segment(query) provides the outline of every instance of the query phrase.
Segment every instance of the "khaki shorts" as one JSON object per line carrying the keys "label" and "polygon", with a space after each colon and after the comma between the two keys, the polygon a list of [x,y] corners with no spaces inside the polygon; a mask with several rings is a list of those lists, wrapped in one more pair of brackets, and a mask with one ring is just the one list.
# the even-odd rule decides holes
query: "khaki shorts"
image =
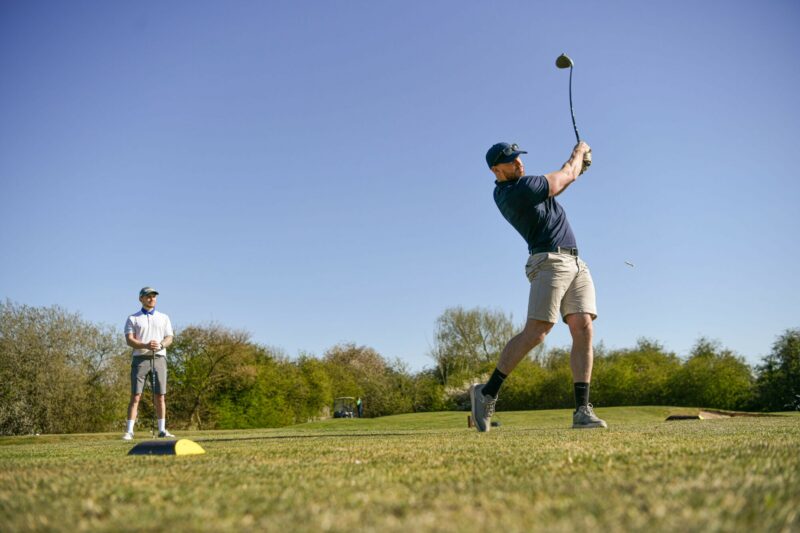
{"label": "khaki shorts", "polygon": [[530,282],[530,290],[528,308],[528,318],[553,323],[558,321],[559,316],[563,318],[574,313],[589,313],[594,321],[597,317],[595,289],[587,264],[578,257],[567,254],[553,253],[538,253],[530,256],[526,265],[526,274]]}
{"label": "khaki shorts", "polygon": [[[131,366],[131,394],[142,394],[144,388],[145,382],[152,386],[152,377],[150,376],[152,357],[147,357],[133,356]],[[155,394],[166,394],[167,371],[166,358],[161,356],[157,356],[154,362],[156,380],[155,387]]]}

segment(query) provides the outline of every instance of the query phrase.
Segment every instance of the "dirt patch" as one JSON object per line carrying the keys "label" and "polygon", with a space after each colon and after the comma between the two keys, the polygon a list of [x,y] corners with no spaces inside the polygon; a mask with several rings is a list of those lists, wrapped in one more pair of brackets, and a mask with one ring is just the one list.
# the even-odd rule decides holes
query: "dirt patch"
{"label": "dirt patch", "polygon": [[719,410],[701,410],[699,414],[704,418],[719,418],[742,417],[779,417],[783,415],[768,413],[744,412]]}
{"label": "dirt patch", "polygon": [[718,418],[729,418],[746,416],[748,417],[783,416],[770,413],[749,413],[742,411],[725,411],[718,409],[702,409],[695,414],[690,410],[680,411],[667,417],[666,420],[712,420]]}
{"label": "dirt patch", "polygon": [[699,412],[699,417],[702,419],[712,419],[729,418],[732,416],[721,412],[703,410]]}
{"label": "dirt patch", "polygon": [[774,417],[782,415],[767,413],[762,413],[744,412],[720,410],[700,410],[695,414],[691,414],[684,412],[670,415],[666,419],[667,421],[682,420],[693,420],[714,419],[718,419],[736,417]]}

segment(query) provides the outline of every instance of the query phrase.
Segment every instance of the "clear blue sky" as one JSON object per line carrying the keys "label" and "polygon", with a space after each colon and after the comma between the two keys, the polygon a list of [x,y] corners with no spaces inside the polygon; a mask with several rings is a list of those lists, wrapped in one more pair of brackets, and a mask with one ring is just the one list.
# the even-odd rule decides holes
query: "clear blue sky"
{"label": "clear blue sky", "polygon": [[[9,0],[0,3],[0,298],[35,306],[60,305],[91,320],[120,326],[137,307],[137,289],[150,284],[161,291],[159,306],[178,326],[212,321],[251,332],[254,340],[296,355],[302,351],[319,355],[340,341],[371,346],[388,358],[400,357],[414,370],[429,366],[435,320],[448,306],[484,307],[509,313],[521,324],[527,311],[526,244],[501,217],[492,200],[493,178],[483,162],[486,149],[499,140],[515,141],[527,149],[526,171],[535,175],[556,170],[568,156],[575,141],[568,109],[568,73],[553,66],[561,51],[574,57],[574,107],[579,129],[593,149],[594,167],[560,197],[598,288],[597,338],[608,348],[632,347],[640,336],[652,338],[684,356],[700,336],[711,337],[756,364],[783,330],[799,326],[798,251],[800,180],[798,165],[800,6],[796,1],[546,2],[427,1],[57,2]],[[569,344],[568,330],[559,324],[547,340],[549,347]]]}

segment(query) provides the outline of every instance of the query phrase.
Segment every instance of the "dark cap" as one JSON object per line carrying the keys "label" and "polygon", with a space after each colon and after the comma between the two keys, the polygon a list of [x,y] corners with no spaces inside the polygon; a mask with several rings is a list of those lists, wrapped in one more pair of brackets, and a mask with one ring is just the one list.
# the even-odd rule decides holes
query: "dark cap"
{"label": "dark cap", "polygon": [[139,295],[140,298],[149,294],[154,294],[159,295],[158,291],[153,288],[148,286],[149,287],[145,287],[140,290]]}
{"label": "dark cap", "polygon": [[527,154],[527,151],[520,150],[518,144],[510,144],[505,142],[501,142],[493,145],[486,153],[486,161],[489,168],[495,165],[514,161],[520,154]]}

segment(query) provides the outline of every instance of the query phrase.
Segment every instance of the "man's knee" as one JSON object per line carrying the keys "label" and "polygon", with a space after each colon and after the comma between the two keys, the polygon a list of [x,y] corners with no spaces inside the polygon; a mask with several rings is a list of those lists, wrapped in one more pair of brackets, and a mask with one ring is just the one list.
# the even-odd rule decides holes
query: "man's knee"
{"label": "man's knee", "polygon": [[140,402],[141,398],[141,394],[132,394],[130,400],[130,404],[132,405],[136,405]]}
{"label": "man's knee", "polygon": [[591,340],[593,332],[593,327],[591,315],[587,313],[577,313],[575,314],[568,315],[564,318],[568,325],[573,338],[579,337]]}
{"label": "man's knee", "polygon": [[554,323],[531,319],[528,320],[523,331],[523,335],[526,341],[532,348],[544,341],[547,334],[552,330]]}

